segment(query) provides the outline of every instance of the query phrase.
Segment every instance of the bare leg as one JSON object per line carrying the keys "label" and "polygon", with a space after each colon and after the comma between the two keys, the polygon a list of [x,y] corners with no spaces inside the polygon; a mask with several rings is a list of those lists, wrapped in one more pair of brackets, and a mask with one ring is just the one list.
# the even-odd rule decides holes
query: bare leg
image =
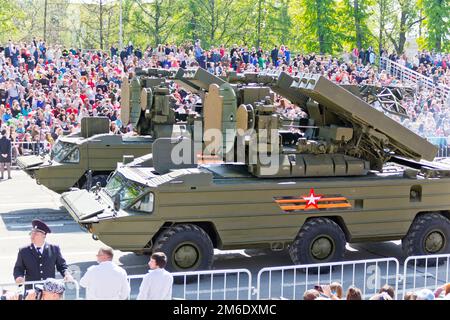
{"label": "bare leg", "polygon": [[11,163],[6,163],[6,165],[5,163],[8,174],[8,179],[11,179]]}
{"label": "bare leg", "polygon": [[0,161],[0,173],[1,177],[0,178],[3,179],[4,177],[4,163],[1,163]]}

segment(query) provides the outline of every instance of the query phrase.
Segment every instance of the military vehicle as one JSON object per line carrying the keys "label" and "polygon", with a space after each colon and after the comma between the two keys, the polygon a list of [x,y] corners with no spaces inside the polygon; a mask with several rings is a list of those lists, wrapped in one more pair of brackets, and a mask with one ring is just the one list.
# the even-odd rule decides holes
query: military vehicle
{"label": "military vehicle", "polygon": [[[175,118],[175,113],[173,109],[173,100],[170,95],[166,79],[174,78],[175,71],[153,68],[148,69],[136,69],[135,75],[130,81],[127,76],[122,79],[121,94],[121,121],[126,124],[130,123],[138,136],[120,135],[109,134],[109,120],[104,117],[82,118],[80,132],[60,137],[52,149],[50,155],[42,156],[35,155],[18,157],[17,164],[39,183],[58,193],[67,191],[71,188],[87,189],[100,183],[101,186],[105,186],[108,177],[125,155],[140,157],[152,151],[151,146],[155,138],[188,135],[186,131],[187,122],[181,122]],[[146,164],[151,164],[151,159]]]}
{"label": "military vehicle", "polygon": [[80,132],[59,137],[49,155],[34,155],[17,157],[17,165],[39,183],[54,191],[59,193],[67,191],[73,187],[86,189],[99,183],[105,187],[108,175],[117,167],[117,162],[121,161],[124,155],[130,155],[141,156],[147,154],[151,149],[152,138],[148,136],[126,136],[109,134],[109,119],[105,117],[87,117],[82,119]]}
{"label": "military vehicle", "polygon": [[[300,74],[296,79],[286,74],[249,74],[231,85],[226,80],[207,75],[200,68],[195,74],[180,81],[204,91],[201,139],[187,139],[162,138],[155,141],[152,168],[146,167],[144,159],[124,159],[103,189],[81,190],[62,194],[61,201],[73,218],[96,238],[116,249],[138,253],[165,252],[168,256],[168,270],[175,271],[211,269],[213,261],[213,249],[269,248],[273,250],[288,249],[294,264],[307,264],[343,260],[346,243],[373,241],[401,240],[406,255],[450,253],[450,166],[434,161],[437,148],[388,117],[351,92],[319,75]],[[272,91],[282,95],[308,113],[308,118],[299,121],[300,137],[292,139],[283,129],[270,97]],[[187,151],[200,142],[202,153],[220,157],[222,163],[189,165],[189,161],[180,164],[177,154],[191,161],[196,157]],[[211,140],[209,128],[230,134]],[[275,135],[269,134],[263,129],[270,129]]]}

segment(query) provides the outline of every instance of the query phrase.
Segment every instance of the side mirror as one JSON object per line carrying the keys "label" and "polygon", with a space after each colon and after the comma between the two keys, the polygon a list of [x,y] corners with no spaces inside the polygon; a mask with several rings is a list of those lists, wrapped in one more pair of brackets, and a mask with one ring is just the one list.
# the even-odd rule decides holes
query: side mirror
{"label": "side mirror", "polygon": [[116,212],[120,210],[120,195],[118,194],[116,194],[114,198],[114,209]]}

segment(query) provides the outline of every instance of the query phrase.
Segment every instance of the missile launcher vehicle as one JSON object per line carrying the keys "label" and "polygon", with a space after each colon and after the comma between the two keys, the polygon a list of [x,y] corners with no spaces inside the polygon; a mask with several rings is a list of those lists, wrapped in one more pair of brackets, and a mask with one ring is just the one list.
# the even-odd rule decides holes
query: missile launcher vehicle
{"label": "missile launcher vehicle", "polygon": [[[105,187],[64,193],[60,199],[75,221],[91,233],[93,237],[116,249],[144,254],[161,251],[167,254],[169,271],[209,270],[213,263],[213,249],[269,248],[275,250],[287,249],[295,264],[322,263],[343,260],[346,243],[401,240],[406,255],[450,253],[450,166],[434,160],[437,148],[368,104],[358,96],[320,76],[307,74],[292,77],[287,74],[248,74],[236,80],[217,78],[200,69],[193,74],[180,71],[175,77],[177,82],[203,94],[203,115],[194,125],[194,134],[189,138],[159,138],[153,144],[153,163],[151,167],[145,166],[145,157],[119,164]],[[281,95],[302,109],[309,117],[297,121],[295,134],[285,129],[273,103],[273,92]],[[195,162],[197,153],[220,158],[220,163],[199,164]]]}
{"label": "missile launcher vehicle", "polygon": [[80,132],[60,137],[52,149],[49,155],[42,156],[38,155],[22,156],[17,159],[18,166],[41,184],[54,191],[60,193],[67,191],[72,188],[87,189],[98,184],[104,187],[108,177],[116,168],[117,164],[127,155],[135,157],[143,156],[151,152],[151,145],[156,138],[182,135],[184,126],[176,126],[177,121],[173,116],[173,106],[166,80],[174,76],[174,72],[160,69],[137,69],[135,76],[131,81],[126,77],[122,78],[121,105],[121,121],[125,124],[131,123],[136,135],[118,135],[110,133],[109,126],[109,119],[105,117],[87,117],[82,119]]}

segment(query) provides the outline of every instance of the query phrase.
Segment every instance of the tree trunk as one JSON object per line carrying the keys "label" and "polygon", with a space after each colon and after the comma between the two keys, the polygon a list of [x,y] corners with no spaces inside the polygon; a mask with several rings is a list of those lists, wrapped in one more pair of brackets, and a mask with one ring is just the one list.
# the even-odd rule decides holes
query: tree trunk
{"label": "tree trunk", "polygon": [[436,50],[437,52],[441,52],[442,47],[441,46],[442,44],[441,37],[439,34],[436,39],[436,45],[435,43]]}
{"label": "tree trunk", "polygon": [[44,9],[44,38],[43,36],[45,43],[47,40],[46,34],[47,28],[47,14],[48,2],[49,1],[45,0]]}
{"label": "tree trunk", "polygon": [[261,44],[261,23],[262,5],[262,0],[258,0],[258,15],[257,32],[257,41],[256,45],[258,49],[259,48]]}
{"label": "tree trunk", "polygon": [[155,1],[155,47],[159,45],[160,43],[160,28],[161,8],[161,4],[159,1]]}
{"label": "tree trunk", "polygon": [[398,54],[402,54],[404,52],[404,48],[406,41],[406,28],[407,14],[403,8],[402,8],[400,24],[400,29],[398,46],[397,51]]}
{"label": "tree trunk", "polygon": [[324,54],[326,50],[325,42],[325,38],[324,33],[322,29],[322,20],[321,22],[322,13],[321,0],[316,0],[317,16],[317,21],[316,19],[317,27],[317,35],[318,37],[320,54]]}
{"label": "tree trunk", "polygon": [[100,49],[103,50],[103,4],[102,0],[100,0],[100,8],[99,6],[100,12],[99,16],[100,22]]}
{"label": "tree trunk", "polygon": [[215,11],[215,0],[210,0],[211,10],[211,29],[210,38],[210,42],[213,43],[214,39],[216,26]]}
{"label": "tree trunk", "polygon": [[419,12],[419,20],[420,18],[419,27],[419,31],[418,29],[419,34],[419,38],[423,37],[422,36],[422,17],[423,9],[421,8]]}
{"label": "tree trunk", "polygon": [[359,0],[354,0],[354,13],[355,19],[356,39],[356,43],[359,50],[361,50],[362,46],[362,39],[361,22],[359,8]]}
{"label": "tree trunk", "polygon": [[379,51],[381,54],[381,50],[383,49],[383,32],[385,28],[385,15],[384,17],[385,11],[385,0],[378,0],[379,10],[380,17],[379,18],[379,40],[378,38],[379,44]]}

